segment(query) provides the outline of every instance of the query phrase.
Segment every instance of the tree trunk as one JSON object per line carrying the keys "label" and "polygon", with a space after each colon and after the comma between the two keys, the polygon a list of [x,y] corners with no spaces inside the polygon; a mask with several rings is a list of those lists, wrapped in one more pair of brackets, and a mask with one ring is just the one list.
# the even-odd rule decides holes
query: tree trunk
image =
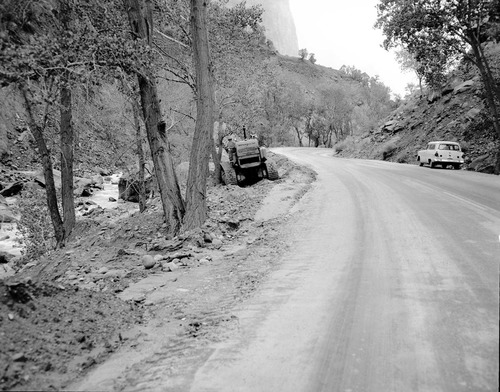
{"label": "tree trunk", "polygon": [[222,184],[222,174],[220,165],[222,154],[222,140],[224,136],[221,131],[221,117],[219,117],[217,132],[216,131],[217,143],[214,142],[211,151],[212,155],[212,159],[214,163],[214,172],[215,180],[216,184]]}
{"label": "tree trunk", "polygon": [[213,148],[212,149],[212,156],[215,168],[214,169],[214,173],[216,184],[222,184],[222,172],[220,164],[221,163],[223,146],[222,143],[222,137],[220,137],[219,136],[217,145],[214,144]]}
{"label": "tree trunk", "polygon": [[[59,89],[60,93],[60,141],[61,163],[61,196],[63,215],[64,236],[63,241],[67,239],[71,233],[75,225],[76,221],[74,197],[74,183],[73,172],[74,150],[74,131],[72,121],[72,96],[69,73],[64,71],[61,76]],[[59,1],[59,19],[65,32],[69,30],[72,17],[72,6],[70,2],[66,1]]]}
{"label": "tree trunk", "polygon": [[47,204],[52,223],[54,230],[56,241],[56,248],[63,246],[65,236],[63,222],[58,209],[57,194],[53,174],[52,163],[49,151],[43,136],[43,129],[37,124],[32,110],[32,106],[25,88],[22,88],[22,92],[29,119],[30,130],[33,135],[37,145],[43,168],[46,191]]}
{"label": "tree trunk", "polygon": [[195,130],[191,152],[186,197],[186,214],[184,220],[184,228],[188,230],[199,227],[205,222],[207,215],[206,199],[209,157],[213,143],[212,136],[213,131],[215,102],[213,70],[210,56],[207,21],[207,11],[208,3],[204,0],[191,0],[191,30],[193,46],[193,55],[196,72],[196,84],[197,116]]}
{"label": "tree trunk", "polygon": [[302,137],[298,126],[294,126],[294,128],[296,131],[299,143],[299,147],[303,147]]}
{"label": "tree trunk", "polygon": [[[500,110],[497,103],[500,102],[500,93],[490,68],[488,61],[479,41],[478,37],[474,33],[470,32],[469,37],[474,55],[476,65],[479,69],[485,90],[489,111],[492,118],[493,126],[496,132],[499,143],[500,141]],[[495,174],[500,174],[500,144],[497,151],[496,156]]]}
{"label": "tree trunk", "polygon": [[71,91],[67,83],[67,79],[63,78],[60,90],[60,101],[61,105],[60,112],[60,138],[61,160],[61,175],[62,190],[61,192],[62,200],[64,235],[63,241],[70,235],[75,225],[76,219],[75,214],[73,172],[74,150],[74,134],[72,120],[72,96]]}
{"label": "tree trunk", "polygon": [[145,157],[142,142],[141,122],[140,109],[139,105],[136,99],[136,95],[137,91],[130,84],[125,73],[122,73],[122,86],[130,100],[134,121],[136,144],[138,160],[138,179],[139,209],[142,214],[146,209],[146,200],[145,177]]}
{"label": "tree trunk", "polygon": [[[164,213],[166,222],[169,226],[169,232],[176,235],[179,231],[185,210],[170,150],[170,145],[166,133],[166,125],[161,116],[161,110],[157,94],[155,77],[144,69],[138,76],[140,95],[147,136],[150,147]],[[152,13],[150,0],[124,0],[124,4],[127,11],[131,28],[136,37],[143,39],[150,45],[152,38]]]}
{"label": "tree trunk", "polygon": [[138,159],[139,169],[138,173],[139,187],[139,209],[142,214],[146,209],[146,202],[145,179],[145,161],[144,152],[142,144],[142,136],[140,123],[140,119],[139,108],[134,96],[131,96],[132,102],[132,107],[134,119],[134,124],[136,131],[136,144]]}

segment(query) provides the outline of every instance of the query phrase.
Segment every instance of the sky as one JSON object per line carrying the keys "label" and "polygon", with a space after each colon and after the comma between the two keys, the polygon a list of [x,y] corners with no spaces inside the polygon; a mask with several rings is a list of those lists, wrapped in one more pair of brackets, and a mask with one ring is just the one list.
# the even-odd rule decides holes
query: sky
{"label": "sky", "polygon": [[289,0],[292,13],[295,21],[300,49],[306,48],[309,53],[314,53],[318,64],[336,69],[340,69],[342,65],[352,65],[371,76],[378,75],[381,81],[391,89],[392,93],[399,94],[404,97],[407,83],[416,83],[416,77],[411,73],[402,72],[393,55],[381,47],[384,39],[381,30],[373,28],[377,15],[376,6],[379,0]]}

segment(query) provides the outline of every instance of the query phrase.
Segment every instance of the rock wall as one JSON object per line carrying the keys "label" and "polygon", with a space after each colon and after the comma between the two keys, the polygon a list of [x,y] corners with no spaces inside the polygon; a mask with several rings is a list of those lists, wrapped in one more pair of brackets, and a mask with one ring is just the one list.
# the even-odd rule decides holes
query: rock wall
{"label": "rock wall", "polygon": [[[298,56],[298,41],[295,24],[288,0],[246,0],[247,6],[262,5],[265,11],[263,17],[263,23],[265,27],[267,36],[273,43],[278,52],[284,55],[294,56]],[[241,2],[241,0],[230,0],[228,5],[233,5]]]}

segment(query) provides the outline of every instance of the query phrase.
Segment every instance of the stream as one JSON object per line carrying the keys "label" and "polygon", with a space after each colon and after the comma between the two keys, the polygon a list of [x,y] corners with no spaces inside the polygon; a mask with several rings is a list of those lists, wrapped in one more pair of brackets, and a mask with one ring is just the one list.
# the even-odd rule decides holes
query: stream
{"label": "stream", "polygon": [[[77,198],[80,200],[96,203],[89,206],[87,211],[77,207],[76,216],[80,217],[86,212],[98,207],[108,210],[116,209],[126,202],[118,201],[118,182],[123,173],[118,173],[105,178],[102,190],[96,190],[92,196]],[[17,222],[0,222],[0,253],[4,252],[16,258],[22,256],[23,247],[21,234],[17,227]],[[0,279],[14,274],[14,270],[7,264],[0,264]],[[17,204],[17,197],[9,197],[5,199],[9,207],[15,211]],[[110,198],[114,199],[116,201],[110,201]]]}

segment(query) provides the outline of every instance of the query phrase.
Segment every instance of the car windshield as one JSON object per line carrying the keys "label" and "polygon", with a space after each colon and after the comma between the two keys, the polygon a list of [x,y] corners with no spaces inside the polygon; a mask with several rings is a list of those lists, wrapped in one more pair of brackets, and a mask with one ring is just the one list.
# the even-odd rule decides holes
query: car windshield
{"label": "car windshield", "polygon": [[450,150],[459,151],[460,149],[460,147],[458,145],[454,144],[440,144],[439,146],[439,150]]}

